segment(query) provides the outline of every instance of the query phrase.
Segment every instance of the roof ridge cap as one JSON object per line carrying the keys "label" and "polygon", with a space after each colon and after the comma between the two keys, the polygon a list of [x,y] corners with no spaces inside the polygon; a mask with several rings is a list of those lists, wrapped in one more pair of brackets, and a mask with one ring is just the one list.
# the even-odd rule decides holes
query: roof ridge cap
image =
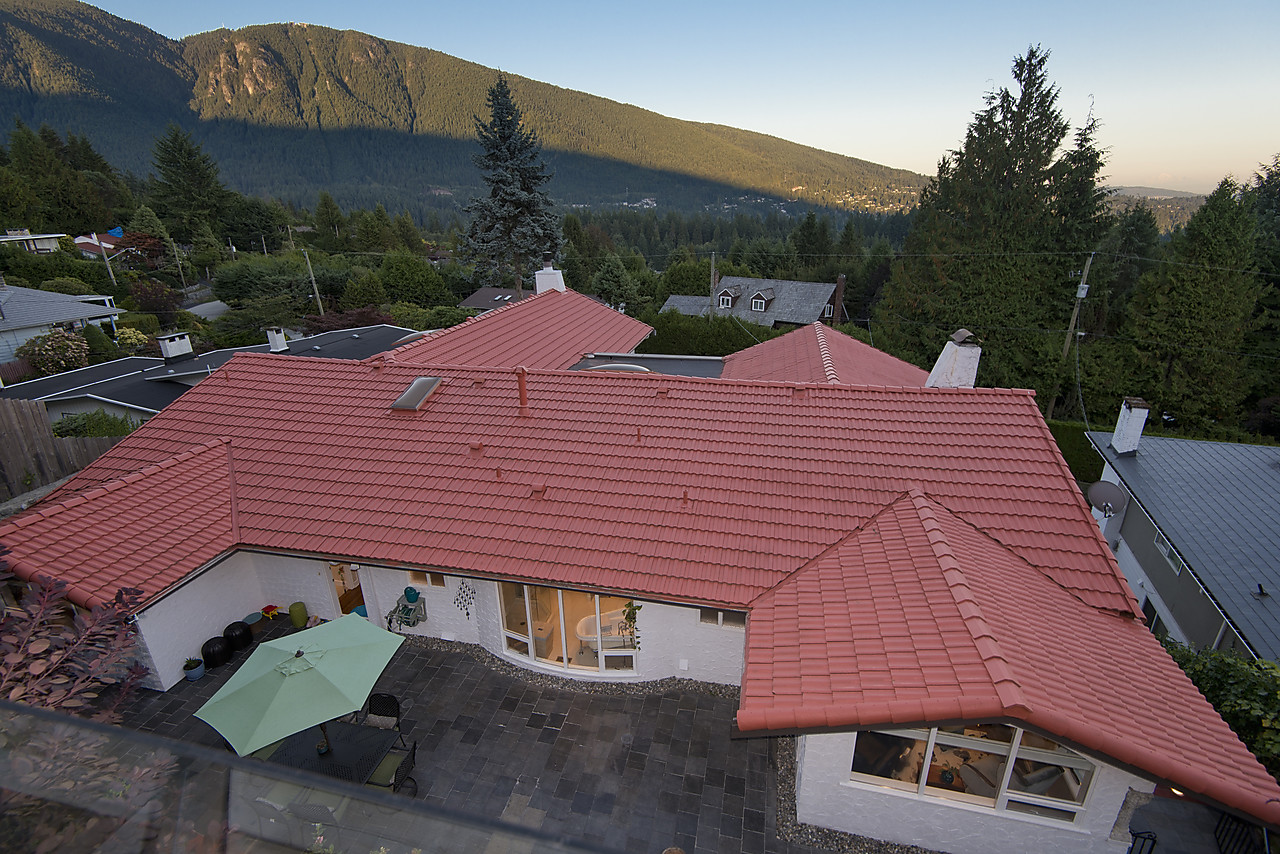
{"label": "roof ridge cap", "polygon": [[1000,700],[1006,711],[1017,711],[1022,717],[1031,712],[1031,707],[1027,697],[1008,660],[1000,649],[1000,643],[982,613],[981,605],[972,590],[933,509],[933,504],[920,487],[914,485],[908,492],[914,510],[928,538],[930,548],[937,560],[945,581],[960,612],[962,620],[969,632]]}
{"label": "roof ridge cap", "polygon": [[[557,288],[539,293],[533,293],[519,301],[510,302],[496,309],[492,309],[468,318],[462,322],[436,331],[430,334],[406,343],[380,354],[376,354],[360,361],[365,362],[380,356],[387,356],[389,361],[394,361],[394,354],[411,347],[416,347],[426,341],[433,341],[439,338],[446,337],[448,334],[485,320],[550,293],[557,292]],[[583,296],[575,291],[571,291],[576,295]],[[565,292],[571,292],[567,287]]]}
{"label": "roof ridge cap", "polygon": [[839,383],[840,379],[824,331],[823,326],[819,321],[812,324],[816,338],[823,369],[828,382]]}

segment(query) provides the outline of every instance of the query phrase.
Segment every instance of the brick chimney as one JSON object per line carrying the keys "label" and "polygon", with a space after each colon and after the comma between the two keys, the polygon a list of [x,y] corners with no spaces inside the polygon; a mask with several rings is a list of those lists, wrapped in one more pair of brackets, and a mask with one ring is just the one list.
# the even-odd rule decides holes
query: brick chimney
{"label": "brick chimney", "polygon": [[535,293],[540,294],[551,290],[566,291],[562,272],[554,269],[552,265],[551,252],[546,252],[543,257],[544,268],[535,273]]}
{"label": "brick chimney", "polygon": [[166,364],[171,364],[195,358],[189,332],[177,332],[164,335],[158,335],[156,339]]}
{"label": "brick chimney", "polygon": [[1150,408],[1145,400],[1135,397],[1126,397],[1123,401],[1110,444],[1113,450],[1120,456],[1128,456],[1136,454],[1142,433]]}
{"label": "brick chimney", "polygon": [[974,388],[981,351],[978,339],[966,329],[962,328],[952,335],[936,362],[925,384],[926,388]]}
{"label": "brick chimney", "polygon": [[848,320],[845,316],[844,300],[844,296],[846,288],[846,275],[842,273],[837,276],[835,291],[832,298],[833,313],[832,320],[832,325]]}

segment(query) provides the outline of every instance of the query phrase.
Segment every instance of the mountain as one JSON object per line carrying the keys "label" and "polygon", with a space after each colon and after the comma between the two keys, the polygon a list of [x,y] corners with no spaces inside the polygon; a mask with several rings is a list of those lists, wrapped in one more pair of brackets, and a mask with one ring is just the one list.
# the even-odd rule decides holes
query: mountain
{"label": "mountain", "polygon": [[1203,198],[1204,194],[1176,190],[1135,186],[1122,186],[1113,188],[1118,195],[1152,199]]}
{"label": "mountain", "polygon": [[[85,135],[112,164],[139,174],[149,173],[152,144],[170,121],[188,129],[220,165],[224,181],[241,192],[312,206],[319,190],[328,190],[342,206],[406,208],[421,219],[426,211],[459,209],[482,186],[470,156],[476,152],[473,115],[487,115],[485,95],[498,72],[433,50],[308,24],[274,24],[202,33],[174,42],[144,27],[72,0],[0,0],[0,115]],[[690,210],[792,199],[809,204],[863,210],[896,210],[913,205],[926,177],[731,127],[678,120],[584,93],[508,75],[509,84],[529,126],[539,134],[549,166],[556,172],[549,191],[560,204],[594,206],[656,200],[659,208]]]}

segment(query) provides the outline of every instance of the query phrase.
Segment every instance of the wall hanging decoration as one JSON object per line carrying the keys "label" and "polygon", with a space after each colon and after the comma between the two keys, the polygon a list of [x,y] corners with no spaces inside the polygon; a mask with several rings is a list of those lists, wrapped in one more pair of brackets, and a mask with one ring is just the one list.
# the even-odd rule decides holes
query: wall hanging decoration
{"label": "wall hanging decoration", "polygon": [[469,620],[470,617],[470,610],[473,608],[476,594],[475,588],[464,578],[460,583],[458,591],[453,601],[456,607],[464,613]]}

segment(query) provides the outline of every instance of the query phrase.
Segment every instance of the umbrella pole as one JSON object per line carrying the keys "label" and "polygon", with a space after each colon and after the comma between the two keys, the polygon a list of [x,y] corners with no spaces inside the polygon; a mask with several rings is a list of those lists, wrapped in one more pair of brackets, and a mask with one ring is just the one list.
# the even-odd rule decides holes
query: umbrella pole
{"label": "umbrella pole", "polygon": [[321,755],[328,753],[330,749],[326,723],[322,723],[318,724],[322,734],[322,739],[316,746],[317,753]]}

